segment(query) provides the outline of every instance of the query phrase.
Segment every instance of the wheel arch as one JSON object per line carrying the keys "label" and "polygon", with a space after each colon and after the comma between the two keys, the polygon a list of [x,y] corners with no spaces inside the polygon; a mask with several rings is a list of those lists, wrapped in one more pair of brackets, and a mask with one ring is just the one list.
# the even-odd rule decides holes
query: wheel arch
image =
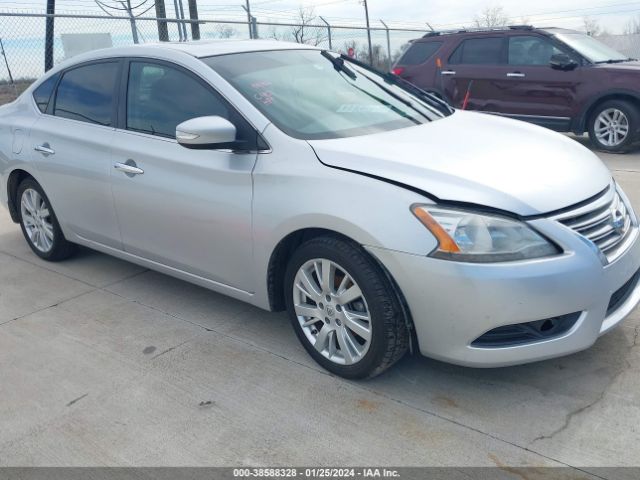
{"label": "wheel arch", "polygon": [[7,204],[10,215],[13,222],[18,223],[19,219],[18,206],[16,202],[16,198],[18,187],[25,179],[30,178],[37,182],[34,176],[28,171],[20,167],[18,167],[11,171],[7,179]]}
{"label": "wheel arch", "polygon": [[373,255],[357,241],[343,234],[329,229],[312,227],[314,228],[302,228],[290,233],[280,240],[271,254],[268,265],[267,274],[267,289],[270,311],[282,311],[286,309],[284,284],[287,265],[287,260],[296,249],[305,242],[311,239],[322,236],[331,236],[339,238],[356,246],[378,266],[383,274],[388,280],[401,306],[410,336],[410,352],[413,353],[418,346],[411,312],[407,302],[399,286],[389,271],[381,261]]}
{"label": "wheel arch", "polygon": [[588,122],[596,108],[603,103],[607,101],[614,100],[628,101],[635,105],[640,113],[640,93],[629,90],[621,89],[617,90],[611,90],[603,93],[593,99],[584,107],[576,125],[574,126],[573,131],[580,134],[588,131]]}

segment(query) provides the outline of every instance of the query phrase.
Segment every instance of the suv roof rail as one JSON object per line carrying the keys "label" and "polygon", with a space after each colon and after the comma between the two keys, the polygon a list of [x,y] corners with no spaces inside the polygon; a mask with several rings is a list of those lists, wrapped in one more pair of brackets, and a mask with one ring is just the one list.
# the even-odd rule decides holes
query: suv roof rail
{"label": "suv roof rail", "polygon": [[448,30],[436,31],[432,31],[427,33],[422,37],[424,38],[442,35],[447,35],[464,33],[485,32],[497,31],[514,30],[532,30],[535,28],[531,25],[508,25],[510,26],[496,27],[480,27],[464,28]]}

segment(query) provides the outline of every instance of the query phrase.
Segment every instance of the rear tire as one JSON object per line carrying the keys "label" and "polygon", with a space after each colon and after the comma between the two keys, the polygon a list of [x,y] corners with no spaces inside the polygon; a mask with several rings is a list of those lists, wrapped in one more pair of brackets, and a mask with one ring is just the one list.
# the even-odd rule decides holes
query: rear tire
{"label": "rear tire", "polygon": [[604,102],[596,107],[589,119],[589,132],[590,140],[597,149],[607,152],[616,153],[622,153],[628,151],[637,138],[637,133],[640,126],[640,113],[635,105],[627,101],[621,100],[610,100]]}
{"label": "rear tire", "polygon": [[24,236],[32,251],[41,259],[54,262],[63,260],[68,258],[76,252],[77,246],[67,241],[64,236],[50,202],[40,185],[32,178],[27,178],[18,185],[15,203],[17,207],[20,225]]}
{"label": "rear tire", "polygon": [[285,274],[285,287],[286,305],[294,330],[306,350],[323,368],[339,376],[351,379],[369,378],[380,374],[404,356],[408,349],[410,337],[404,313],[393,287],[379,265],[356,244],[336,237],[324,236],[305,241],[292,255]]}

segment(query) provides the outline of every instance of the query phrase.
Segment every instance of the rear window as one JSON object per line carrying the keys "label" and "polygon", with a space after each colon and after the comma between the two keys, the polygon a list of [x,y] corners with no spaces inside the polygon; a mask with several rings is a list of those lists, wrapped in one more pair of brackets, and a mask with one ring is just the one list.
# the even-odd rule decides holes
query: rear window
{"label": "rear window", "polygon": [[59,74],[55,74],[50,77],[44,81],[41,85],[36,88],[33,93],[33,97],[37,105],[39,110],[43,113],[45,113],[54,88],[58,80]]}
{"label": "rear window", "polygon": [[417,65],[425,63],[429,58],[433,56],[436,51],[438,51],[442,44],[442,42],[414,42],[409,48],[399,61],[398,64],[403,65]]}
{"label": "rear window", "polygon": [[503,55],[504,39],[499,37],[492,37],[488,38],[478,38],[465,40],[456,50],[449,59],[449,64],[476,64],[497,65],[503,63]]}

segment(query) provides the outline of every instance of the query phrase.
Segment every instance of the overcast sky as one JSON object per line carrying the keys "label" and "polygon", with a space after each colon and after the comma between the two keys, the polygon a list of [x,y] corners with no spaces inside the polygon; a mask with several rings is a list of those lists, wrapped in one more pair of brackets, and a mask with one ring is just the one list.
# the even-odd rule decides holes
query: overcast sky
{"label": "overcast sky", "polygon": [[[370,17],[373,22],[382,19],[397,25],[413,26],[421,28],[428,22],[436,28],[451,28],[472,23],[475,16],[486,7],[502,6],[512,23],[520,23],[525,19],[538,26],[549,26],[554,25],[575,28],[583,28],[583,17],[590,17],[612,33],[621,33],[629,19],[640,16],[640,1],[618,0],[539,0],[532,2],[513,0],[369,0]],[[257,19],[289,21],[293,20],[300,5],[314,8],[316,13],[335,23],[363,23],[364,11],[361,0],[251,0],[252,9]],[[201,17],[207,18],[237,18],[244,13],[240,6],[246,0],[198,0]],[[98,11],[93,0],[57,0],[58,11],[80,10],[94,12]],[[47,0],[0,0],[0,8],[42,10]],[[173,15],[173,0],[165,0],[169,14]],[[116,0],[102,0],[106,3],[118,4]],[[135,6],[145,0],[131,0]],[[147,6],[153,5],[153,0],[147,0]],[[183,0],[186,9],[187,0]]]}

